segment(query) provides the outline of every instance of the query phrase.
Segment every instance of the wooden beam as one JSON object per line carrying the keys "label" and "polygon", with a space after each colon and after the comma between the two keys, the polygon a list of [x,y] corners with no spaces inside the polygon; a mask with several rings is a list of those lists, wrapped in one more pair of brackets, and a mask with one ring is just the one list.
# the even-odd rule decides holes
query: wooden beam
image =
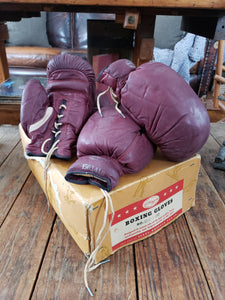
{"label": "wooden beam", "polygon": [[[218,0],[210,1],[212,0],[178,0],[180,1],[174,0],[140,0],[136,1],[132,0],[120,0],[122,1],[114,0],[109,1],[107,0],[75,0],[77,1],[71,0],[48,0],[47,3],[58,4],[69,4],[74,5],[74,3],[77,5],[82,5],[87,6],[85,5],[101,6],[99,5],[114,6],[138,7],[169,7],[174,8],[178,7],[183,8],[193,8],[198,9],[196,8],[215,9],[224,9],[224,1]],[[13,3],[19,3],[26,4],[24,3],[34,4],[32,3],[39,4],[43,4],[44,0],[14,0]],[[2,0],[1,3],[11,3],[11,0]]]}
{"label": "wooden beam", "polygon": [[141,14],[141,23],[139,24],[135,33],[135,45],[133,55],[133,61],[136,66],[138,66],[153,59],[154,39],[153,37],[154,35],[155,20],[156,16],[154,15],[145,15]]}
{"label": "wooden beam", "polygon": [[5,81],[5,80],[9,79],[9,74],[8,65],[5,48],[5,40],[7,40],[9,38],[8,33],[7,25],[3,23],[0,22],[0,83]]}
{"label": "wooden beam", "polygon": [[223,103],[222,104],[220,100],[219,102],[219,106],[222,111],[225,112],[225,105]]}
{"label": "wooden beam", "polygon": [[225,84],[225,78],[219,75],[215,75],[214,78],[215,80],[221,83]]}
{"label": "wooden beam", "polygon": [[217,62],[215,76],[214,83],[213,100],[214,106],[215,108],[219,108],[219,101],[218,97],[220,92],[220,82],[222,81],[218,82],[218,80],[216,78],[216,76],[219,76],[219,78],[221,77],[222,73],[223,60],[224,50],[224,40],[220,40],[219,42],[218,51]]}

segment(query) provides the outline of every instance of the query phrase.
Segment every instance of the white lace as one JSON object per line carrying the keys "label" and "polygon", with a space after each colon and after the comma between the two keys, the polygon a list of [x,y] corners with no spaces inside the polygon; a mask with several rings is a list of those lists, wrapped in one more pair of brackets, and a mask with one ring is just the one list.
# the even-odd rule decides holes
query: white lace
{"label": "white lace", "polygon": [[[46,155],[44,167],[44,190],[46,195],[48,207],[48,211],[50,207],[49,200],[47,192],[47,175],[48,169],[50,165],[50,161],[51,157],[53,154],[58,148],[58,146],[57,146],[60,141],[58,138],[52,145],[48,152],[45,151],[44,148],[47,142],[51,141],[51,138],[47,138],[42,144],[41,149],[42,153]],[[56,122],[55,121],[54,126],[56,130],[52,130],[52,134],[53,132],[55,139],[61,132],[61,131],[57,129],[63,124],[60,122]],[[62,104],[59,106],[59,110],[63,109],[62,108],[66,109],[66,105],[64,104]],[[59,119],[63,117],[63,114],[58,114],[57,117]]]}
{"label": "white lace", "polygon": [[[110,229],[112,223],[114,218],[115,213],[113,207],[112,200],[108,192],[102,189],[101,190],[105,198],[105,210],[104,215],[103,224],[100,230],[95,244],[95,248],[90,255],[90,256],[87,261],[84,270],[84,282],[87,289],[90,295],[93,296],[93,294],[89,287],[87,277],[87,273],[92,271],[97,268],[101,265],[109,261],[110,260],[106,260],[101,262],[97,264],[95,264],[95,260],[97,253],[99,250]],[[107,221],[108,211],[109,205],[110,205],[112,216],[110,221],[107,226]],[[102,235],[105,228],[107,228],[103,236]]]}
{"label": "white lace", "polygon": [[122,112],[118,107],[119,103],[117,95],[116,95],[111,87],[108,87],[107,89],[98,95],[97,100],[97,106],[100,116],[103,117],[101,110],[100,103],[100,97],[105,94],[109,91],[110,91],[110,95],[113,101],[116,103],[115,108],[122,117],[125,118],[124,114]]}

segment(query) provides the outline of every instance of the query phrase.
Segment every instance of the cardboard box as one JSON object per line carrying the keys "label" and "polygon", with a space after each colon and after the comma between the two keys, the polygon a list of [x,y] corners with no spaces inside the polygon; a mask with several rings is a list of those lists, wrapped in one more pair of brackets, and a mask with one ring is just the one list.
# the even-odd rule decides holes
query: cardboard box
{"label": "cardboard box", "polygon": [[[176,163],[166,160],[160,152],[157,152],[156,156],[144,170],[135,174],[121,176],[118,186],[110,192],[115,214],[110,230],[103,242],[101,247],[96,256],[96,262],[103,260],[122,247],[141,240],[150,236],[172,222],[191,207],[195,204],[195,193],[200,163],[200,154],[180,163]],[[51,163],[47,174],[47,193],[51,204],[69,232],[80,248],[87,256],[93,251],[98,234],[102,226],[105,212],[105,197],[99,188],[95,186],[83,185],[78,185],[67,182],[64,177],[72,161],[64,161],[56,159],[51,159]],[[32,159],[28,159],[28,163],[37,180],[44,191],[44,158],[37,158],[37,160]],[[20,126],[20,132],[24,148],[30,142]],[[107,224],[109,224],[111,213],[110,208],[108,212]]]}

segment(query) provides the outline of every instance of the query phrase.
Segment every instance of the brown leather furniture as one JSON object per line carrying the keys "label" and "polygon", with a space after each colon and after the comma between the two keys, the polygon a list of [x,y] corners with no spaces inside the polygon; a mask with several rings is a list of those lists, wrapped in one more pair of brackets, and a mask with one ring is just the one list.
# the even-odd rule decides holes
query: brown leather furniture
{"label": "brown leather furniture", "polygon": [[[67,52],[79,55],[87,59],[87,47],[86,43],[87,35],[85,23],[88,18],[112,18],[112,15],[94,14],[81,14],[80,19],[76,20],[79,14],[65,12],[63,13],[52,12],[46,13],[45,17],[37,18],[31,18],[35,19],[33,30],[33,34],[22,27],[32,26],[33,20],[25,19],[19,22],[12,23],[8,23],[9,37],[11,32],[16,42],[6,42],[6,51],[9,68],[11,74],[16,74],[45,75],[46,66],[49,60],[55,55]],[[43,32],[43,24],[39,25],[44,22],[45,30],[47,32]],[[38,39],[41,33],[43,39]],[[23,40],[24,35],[27,46]],[[30,33],[30,38],[25,36]],[[20,35],[18,38],[15,34]],[[36,19],[40,19],[38,23]],[[45,39],[42,35],[46,35]],[[21,27],[17,29],[18,25]],[[11,31],[11,26],[13,27]]]}
{"label": "brown leather furniture", "polygon": [[[31,26],[32,22],[26,19],[21,20],[23,27],[18,28],[19,24],[15,21],[13,30],[10,33],[10,27],[8,24],[9,32],[9,36],[13,35],[17,45],[10,44],[6,48],[7,57],[10,73],[13,74],[46,75],[46,66],[49,60],[55,55],[66,52],[74,54],[80,55],[84,58],[88,59],[87,48],[87,19],[115,20],[115,15],[111,14],[82,13],[62,12],[48,12],[41,15],[41,18],[34,18],[36,28],[30,28],[30,38],[27,34],[27,27]],[[183,33],[179,27],[181,19],[171,16],[167,17],[157,16],[155,27],[155,46],[163,49],[163,47],[172,49],[175,44],[183,37]],[[195,91],[198,91],[202,73],[202,62],[197,64],[190,70],[191,76],[190,84]],[[37,28],[37,22],[43,27]],[[26,41],[22,42],[23,37],[26,37]],[[165,25],[167,30],[165,31]],[[37,32],[37,38],[35,35]]]}

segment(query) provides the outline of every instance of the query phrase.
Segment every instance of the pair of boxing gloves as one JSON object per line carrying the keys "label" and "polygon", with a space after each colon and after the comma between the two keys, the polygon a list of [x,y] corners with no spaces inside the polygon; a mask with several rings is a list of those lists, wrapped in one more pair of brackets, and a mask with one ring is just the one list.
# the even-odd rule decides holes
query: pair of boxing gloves
{"label": "pair of boxing gloves", "polygon": [[54,57],[47,65],[47,85],[45,90],[38,81],[32,79],[27,84],[23,93],[21,107],[21,125],[31,141],[26,148],[27,155],[36,156],[46,156],[50,151],[53,156],[63,159],[70,159],[75,144],[77,148],[77,160],[71,165],[65,177],[70,182],[81,184],[93,184],[109,192],[117,185],[120,175],[137,172],[144,168],[153,158],[156,146],[158,146],[165,156],[170,160],[179,162],[189,158],[200,150],[208,138],[210,126],[208,113],[201,101],[184,79],[169,67],[160,63],[152,62],[144,64],[137,68],[131,61],[124,59],[116,61],[103,70],[98,77],[99,82],[105,84],[117,105],[105,105],[100,111],[96,111],[96,101],[95,78],[92,67],[80,57],[66,54]]}

